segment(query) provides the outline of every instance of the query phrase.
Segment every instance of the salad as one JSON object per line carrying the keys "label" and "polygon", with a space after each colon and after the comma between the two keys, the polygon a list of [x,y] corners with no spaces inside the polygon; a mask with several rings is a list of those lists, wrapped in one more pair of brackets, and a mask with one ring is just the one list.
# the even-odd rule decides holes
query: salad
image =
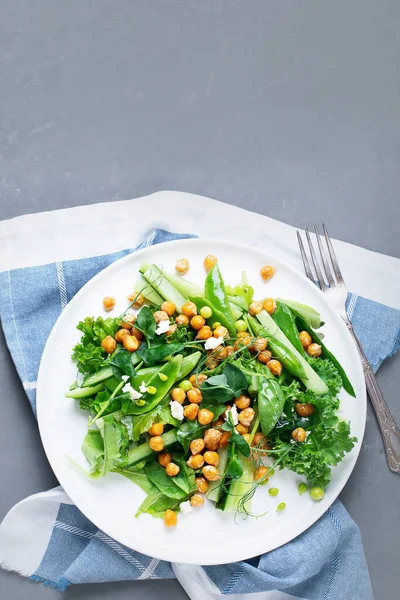
{"label": "salad", "polygon": [[[88,429],[81,448],[90,468],[88,475],[95,478],[114,472],[128,478],[147,494],[136,515],[145,513],[162,518],[168,528],[177,524],[178,516],[204,504],[206,498],[214,503],[216,509],[251,515],[251,500],[260,485],[270,485],[275,470],[287,468],[302,476],[308,483],[299,483],[299,494],[309,489],[312,500],[321,500],[330,481],[331,471],[353,447],[357,439],[351,436],[349,424],[338,417],[339,400],[337,396],[342,387],[354,397],[354,390],[343,368],[322,342],[323,335],[317,332],[323,324],[317,311],[296,301],[270,298],[254,300],[254,290],[243,272],[241,282],[231,286],[225,284],[216,257],[209,255],[204,260],[206,275],[204,285],[190,282],[184,276],[190,268],[187,259],[178,260],[173,274],[154,264],[142,264],[129,305],[122,315],[84,319],[76,326],[83,334],[72,353],[79,375],[65,396],[78,400],[80,409],[89,414]],[[259,271],[265,283],[274,275],[274,267],[265,266]],[[107,296],[102,302],[106,312],[114,309],[115,299]],[[276,497],[278,489],[271,486],[269,494]],[[277,506],[278,512],[286,506],[282,501]]]}

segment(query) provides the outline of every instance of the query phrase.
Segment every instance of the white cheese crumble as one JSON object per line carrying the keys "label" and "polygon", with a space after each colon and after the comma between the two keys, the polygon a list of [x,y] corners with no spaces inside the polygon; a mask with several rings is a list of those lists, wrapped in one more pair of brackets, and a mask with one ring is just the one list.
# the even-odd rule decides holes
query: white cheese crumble
{"label": "white cheese crumble", "polygon": [[141,398],[142,396],[142,394],[136,390],[132,388],[131,384],[130,383],[126,383],[126,385],[122,388],[122,392],[127,393],[129,393],[132,400],[136,400]]}
{"label": "white cheese crumble", "polygon": [[171,415],[175,418],[179,420],[183,420],[184,417],[183,406],[176,401],[171,401],[170,404]]}
{"label": "white cheese crumble", "polygon": [[169,320],[164,320],[159,322],[157,329],[156,327],[156,334],[159,335],[168,332],[169,328],[170,328],[170,324]]}
{"label": "white cheese crumble", "polygon": [[213,337],[211,337],[206,340],[204,347],[207,350],[212,350],[216,348],[220,345],[224,343],[224,338],[221,336],[217,338]]}
{"label": "white cheese crumble", "polygon": [[129,376],[127,375],[122,375],[122,379],[125,383],[129,380]]}
{"label": "white cheese crumble", "polygon": [[148,389],[144,381],[143,380],[140,386],[139,385],[139,390],[142,394],[147,392]]}
{"label": "white cheese crumble", "polygon": [[190,501],[181,502],[179,506],[181,514],[184,515],[191,513],[193,511],[193,507],[191,506]]}
{"label": "white cheese crumble", "polygon": [[233,416],[232,417],[233,424],[236,425],[239,423],[238,419],[238,415],[237,408],[234,404],[231,409],[230,409],[226,412],[225,421],[231,422],[229,415]]}

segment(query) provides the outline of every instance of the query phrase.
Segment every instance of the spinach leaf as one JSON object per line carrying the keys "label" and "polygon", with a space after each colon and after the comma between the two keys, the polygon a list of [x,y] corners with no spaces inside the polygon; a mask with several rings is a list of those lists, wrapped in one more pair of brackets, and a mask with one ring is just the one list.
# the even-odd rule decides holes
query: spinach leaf
{"label": "spinach leaf", "polygon": [[223,370],[222,374],[210,377],[202,384],[200,388],[203,396],[203,401],[210,401],[214,400],[220,402],[227,402],[238,396],[248,388],[248,382],[246,377],[242,371],[237,366],[227,363]]}
{"label": "spinach leaf", "polygon": [[232,435],[230,439],[230,442],[232,439],[232,445],[234,442],[236,448],[245,456],[248,457],[250,454],[250,447],[246,440],[234,429],[232,431]]}
{"label": "spinach leaf", "polygon": [[127,375],[130,377],[135,377],[136,373],[132,363],[132,353],[126,350],[121,348],[112,356],[111,364],[115,375],[120,377],[122,375]]}
{"label": "spinach leaf", "polygon": [[228,476],[234,479],[238,479],[242,476],[243,472],[243,468],[241,464],[240,460],[237,454],[233,453],[231,456],[228,464],[227,473]]}
{"label": "spinach leaf", "polygon": [[114,471],[124,476],[137,485],[147,494],[152,494],[150,493],[158,492],[158,489],[154,486],[146,475],[142,472],[138,472],[138,470],[130,469],[115,469]]}
{"label": "spinach leaf", "polygon": [[161,344],[148,348],[147,349],[143,343],[136,353],[145,364],[147,366],[151,366],[161,362],[167,357],[180,352],[184,350],[185,345],[180,343],[164,343],[166,344]]}
{"label": "spinach leaf", "polygon": [[104,455],[104,445],[102,436],[99,430],[89,430],[86,435],[83,441],[82,447],[82,451],[91,468],[90,473],[93,475],[101,475],[101,466],[103,461]]}
{"label": "spinach leaf", "polygon": [[207,426],[202,426],[196,421],[187,421],[177,429],[177,439],[182,446],[186,455],[187,451],[188,453],[190,442],[193,440],[202,436]]}
{"label": "spinach leaf", "polygon": [[231,390],[233,391],[234,397],[237,397],[243,393],[248,388],[248,384],[247,379],[244,373],[237,366],[230,363],[227,363],[223,371],[225,378],[226,376],[227,383]]}
{"label": "spinach leaf", "polygon": [[172,455],[172,461],[178,465],[181,471],[174,477],[174,483],[184,491],[186,495],[188,495],[196,491],[195,477],[193,469],[189,468],[186,464],[186,462],[182,459],[180,455]]}
{"label": "spinach leaf", "polygon": [[180,500],[182,500],[186,495],[184,491],[174,483],[174,478],[169,477],[166,473],[164,468],[156,462],[150,462],[144,467],[144,471],[149,480],[158,488],[160,492],[169,498]]}
{"label": "spinach leaf", "polygon": [[104,428],[103,430],[104,454],[103,475],[117,466],[121,458],[120,446],[122,445],[123,441],[122,432],[120,428],[116,426],[116,424],[112,422],[105,422]]}
{"label": "spinach leaf", "polygon": [[140,514],[147,513],[157,518],[162,518],[164,514],[167,509],[173,510],[177,510],[182,499],[173,499],[163,494],[157,489],[153,490],[142,503],[137,511],[136,516],[139,516]]}
{"label": "spinach leaf", "polygon": [[141,331],[145,335],[147,339],[152,340],[155,336],[156,327],[156,323],[152,313],[149,307],[145,306],[140,310],[137,316],[135,323],[135,327]]}

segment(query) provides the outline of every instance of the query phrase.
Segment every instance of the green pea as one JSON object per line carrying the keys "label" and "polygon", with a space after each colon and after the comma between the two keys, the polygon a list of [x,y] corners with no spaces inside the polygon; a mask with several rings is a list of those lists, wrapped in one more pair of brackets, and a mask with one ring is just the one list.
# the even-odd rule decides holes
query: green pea
{"label": "green pea", "polygon": [[166,380],[167,382],[168,376],[163,373],[158,373],[158,376],[160,380],[165,382]]}
{"label": "green pea", "polygon": [[235,323],[235,328],[237,332],[244,332],[248,330],[247,323],[243,320],[237,320]]}
{"label": "green pea", "polygon": [[204,319],[208,319],[213,315],[212,310],[210,307],[206,306],[205,306],[200,310],[200,314]]}
{"label": "green pea", "polygon": [[183,381],[179,383],[179,388],[186,392],[192,389],[193,385],[192,384],[189,380],[183,380]]}
{"label": "green pea", "polygon": [[147,403],[144,400],[140,399],[139,398],[136,402],[136,405],[139,406],[143,406]]}
{"label": "green pea", "polygon": [[212,329],[215,330],[217,327],[221,326],[221,323],[217,321],[212,325]]}
{"label": "green pea", "polygon": [[276,509],[277,512],[280,512],[286,508],[286,504],[285,502],[281,502],[280,505],[279,503]]}
{"label": "green pea", "polygon": [[306,484],[303,482],[302,482],[298,484],[298,491],[300,495],[304,494],[307,490],[308,489]]}
{"label": "green pea", "polygon": [[316,501],[320,501],[324,496],[324,491],[322,488],[318,487],[315,487],[311,488],[309,493],[311,498]]}
{"label": "green pea", "polygon": [[157,392],[157,388],[154,387],[154,386],[150,386],[147,388],[147,392],[152,395],[156,394]]}
{"label": "green pea", "polygon": [[270,477],[274,475],[275,474],[275,470],[273,469],[269,469],[268,473],[268,477]]}
{"label": "green pea", "polygon": [[268,493],[270,494],[268,495],[275,497],[273,496],[277,496],[279,492],[278,488],[270,488]]}

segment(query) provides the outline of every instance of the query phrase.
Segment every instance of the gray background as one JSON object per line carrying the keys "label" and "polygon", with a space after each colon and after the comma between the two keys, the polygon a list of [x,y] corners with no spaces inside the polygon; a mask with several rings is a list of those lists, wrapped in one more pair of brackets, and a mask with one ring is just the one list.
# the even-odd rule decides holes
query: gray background
{"label": "gray background", "polygon": [[[0,219],[26,213],[147,194],[160,189],[178,189],[210,196],[300,226],[326,219],[334,236],[399,258],[400,118],[400,3],[396,0],[291,1],[287,0],[69,0],[0,0]],[[376,423],[370,409],[362,454],[341,498],[361,529],[377,600],[398,600],[399,477],[388,472]],[[35,422],[2,337],[0,343],[1,436],[0,441],[0,519],[19,499],[57,484],[43,453]],[[176,582],[150,582],[73,586],[64,595],[68,600],[164,598],[178,600],[187,598]],[[0,572],[0,598],[57,599],[59,593],[33,584],[13,574]],[[400,356],[387,361],[378,374],[379,382],[395,416],[399,422]]]}

